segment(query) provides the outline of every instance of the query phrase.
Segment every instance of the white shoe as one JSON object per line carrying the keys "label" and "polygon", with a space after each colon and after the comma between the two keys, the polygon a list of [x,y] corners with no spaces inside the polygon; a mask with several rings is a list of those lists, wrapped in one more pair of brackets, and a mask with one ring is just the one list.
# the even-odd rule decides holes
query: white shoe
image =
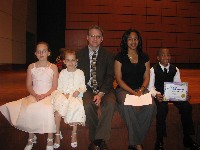
{"label": "white shoe", "polygon": [[[54,150],[54,146],[52,145],[47,145],[46,148],[46,150]],[[50,142],[54,143],[53,142],[53,137],[52,139],[48,138],[47,139],[47,144]]]}
{"label": "white shoe", "polygon": [[72,132],[72,136],[70,137],[72,137],[71,142],[71,146],[72,148],[76,148],[77,146],[77,139],[76,137],[74,142],[72,142],[73,136],[76,136],[77,133],[76,132]]}
{"label": "white shoe", "polygon": [[25,148],[23,149],[26,150],[31,150],[33,146],[34,143],[37,143],[36,139],[37,141],[37,138],[35,134],[34,137],[32,139],[28,139],[28,142],[32,143],[29,145],[27,144]]}
{"label": "white shoe", "polygon": [[[54,146],[52,146],[56,149],[60,147],[60,143],[54,143]],[[60,137],[60,140],[64,138],[63,137],[61,133],[61,132],[60,130],[60,134],[55,134],[55,135]]]}
{"label": "white shoe", "polygon": [[54,150],[53,144],[52,146],[46,146],[46,150]]}

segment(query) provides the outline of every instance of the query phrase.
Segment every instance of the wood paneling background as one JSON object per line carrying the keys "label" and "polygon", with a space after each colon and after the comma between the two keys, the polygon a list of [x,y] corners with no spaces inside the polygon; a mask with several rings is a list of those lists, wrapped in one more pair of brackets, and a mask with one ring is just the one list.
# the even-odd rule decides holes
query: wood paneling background
{"label": "wood paneling background", "polygon": [[91,25],[97,24],[104,29],[104,40],[103,45],[112,51],[118,51],[122,35],[124,31],[130,28],[135,28],[140,31],[143,38],[144,51],[148,53],[152,63],[156,63],[156,52],[159,47],[170,47],[172,54],[172,63],[200,63],[200,10],[200,0],[144,0],[140,1],[134,0],[86,0],[82,1],[76,0],[66,0],[66,19],[65,42],[65,47],[77,50],[81,48],[87,44],[86,38],[87,30]]}

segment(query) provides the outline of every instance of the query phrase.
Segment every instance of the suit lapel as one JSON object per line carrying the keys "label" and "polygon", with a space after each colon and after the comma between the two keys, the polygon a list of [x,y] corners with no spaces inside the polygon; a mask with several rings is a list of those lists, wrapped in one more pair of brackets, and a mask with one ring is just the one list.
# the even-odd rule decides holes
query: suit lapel
{"label": "suit lapel", "polygon": [[101,66],[102,66],[101,62],[104,62],[102,60],[104,56],[103,55],[103,50],[101,48],[100,46],[97,59],[97,74],[101,73],[102,69],[101,71]]}
{"label": "suit lapel", "polygon": [[82,60],[86,61],[84,63],[84,67],[85,69],[83,70],[87,71],[85,73],[86,81],[88,82],[90,78],[90,64],[89,51],[87,46],[85,49],[85,50],[83,58],[85,58]]}

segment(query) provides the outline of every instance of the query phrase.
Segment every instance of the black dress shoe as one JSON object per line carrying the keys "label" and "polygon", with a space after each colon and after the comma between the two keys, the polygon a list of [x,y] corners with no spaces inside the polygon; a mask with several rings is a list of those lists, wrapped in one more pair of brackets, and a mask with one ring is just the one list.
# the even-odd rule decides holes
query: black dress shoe
{"label": "black dress shoe", "polygon": [[100,146],[99,144],[100,150],[108,150],[108,147],[105,141],[103,140],[102,139]]}
{"label": "black dress shoe", "polygon": [[189,137],[184,137],[183,139],[183,143],[186,148],[190,148],[192,150],[200,150],[200,145],[199,145]]}
{"label": "black dress shoe", "polygon": [[155,145],[155,146],[154,150],[164,150],[163,143],[164,142],[161,142],[157,141]]}
{"label": "black dress shoe", "polygon": [[96,140],[92,142],[88,145],[88,150],[108,150],[108,149],[107,145],[105,141],[101,139],[97,139],[99,140]]}
{"label": "black dress shoe", "polygon": [[128,150],[137,150],[137,147],[134,145],[129,145],[128,148]]}
{"label": "black dress shoe", "polygon": [[95,145],[92,141],[88,146],[88,150],[100,150],[100,147]]}

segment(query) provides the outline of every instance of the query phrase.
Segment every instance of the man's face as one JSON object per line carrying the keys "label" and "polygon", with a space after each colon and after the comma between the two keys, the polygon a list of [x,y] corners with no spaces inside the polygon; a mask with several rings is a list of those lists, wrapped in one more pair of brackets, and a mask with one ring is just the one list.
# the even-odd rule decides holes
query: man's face
{"label": "man's face", "polygon": [[92,29],[89,31],[89,35],[87,35],[87,39],[89,43],[89,48],[90,46],[93,50],[100,46],[101,42],[103,41],[103,37],[101,31],[97,29]]}

